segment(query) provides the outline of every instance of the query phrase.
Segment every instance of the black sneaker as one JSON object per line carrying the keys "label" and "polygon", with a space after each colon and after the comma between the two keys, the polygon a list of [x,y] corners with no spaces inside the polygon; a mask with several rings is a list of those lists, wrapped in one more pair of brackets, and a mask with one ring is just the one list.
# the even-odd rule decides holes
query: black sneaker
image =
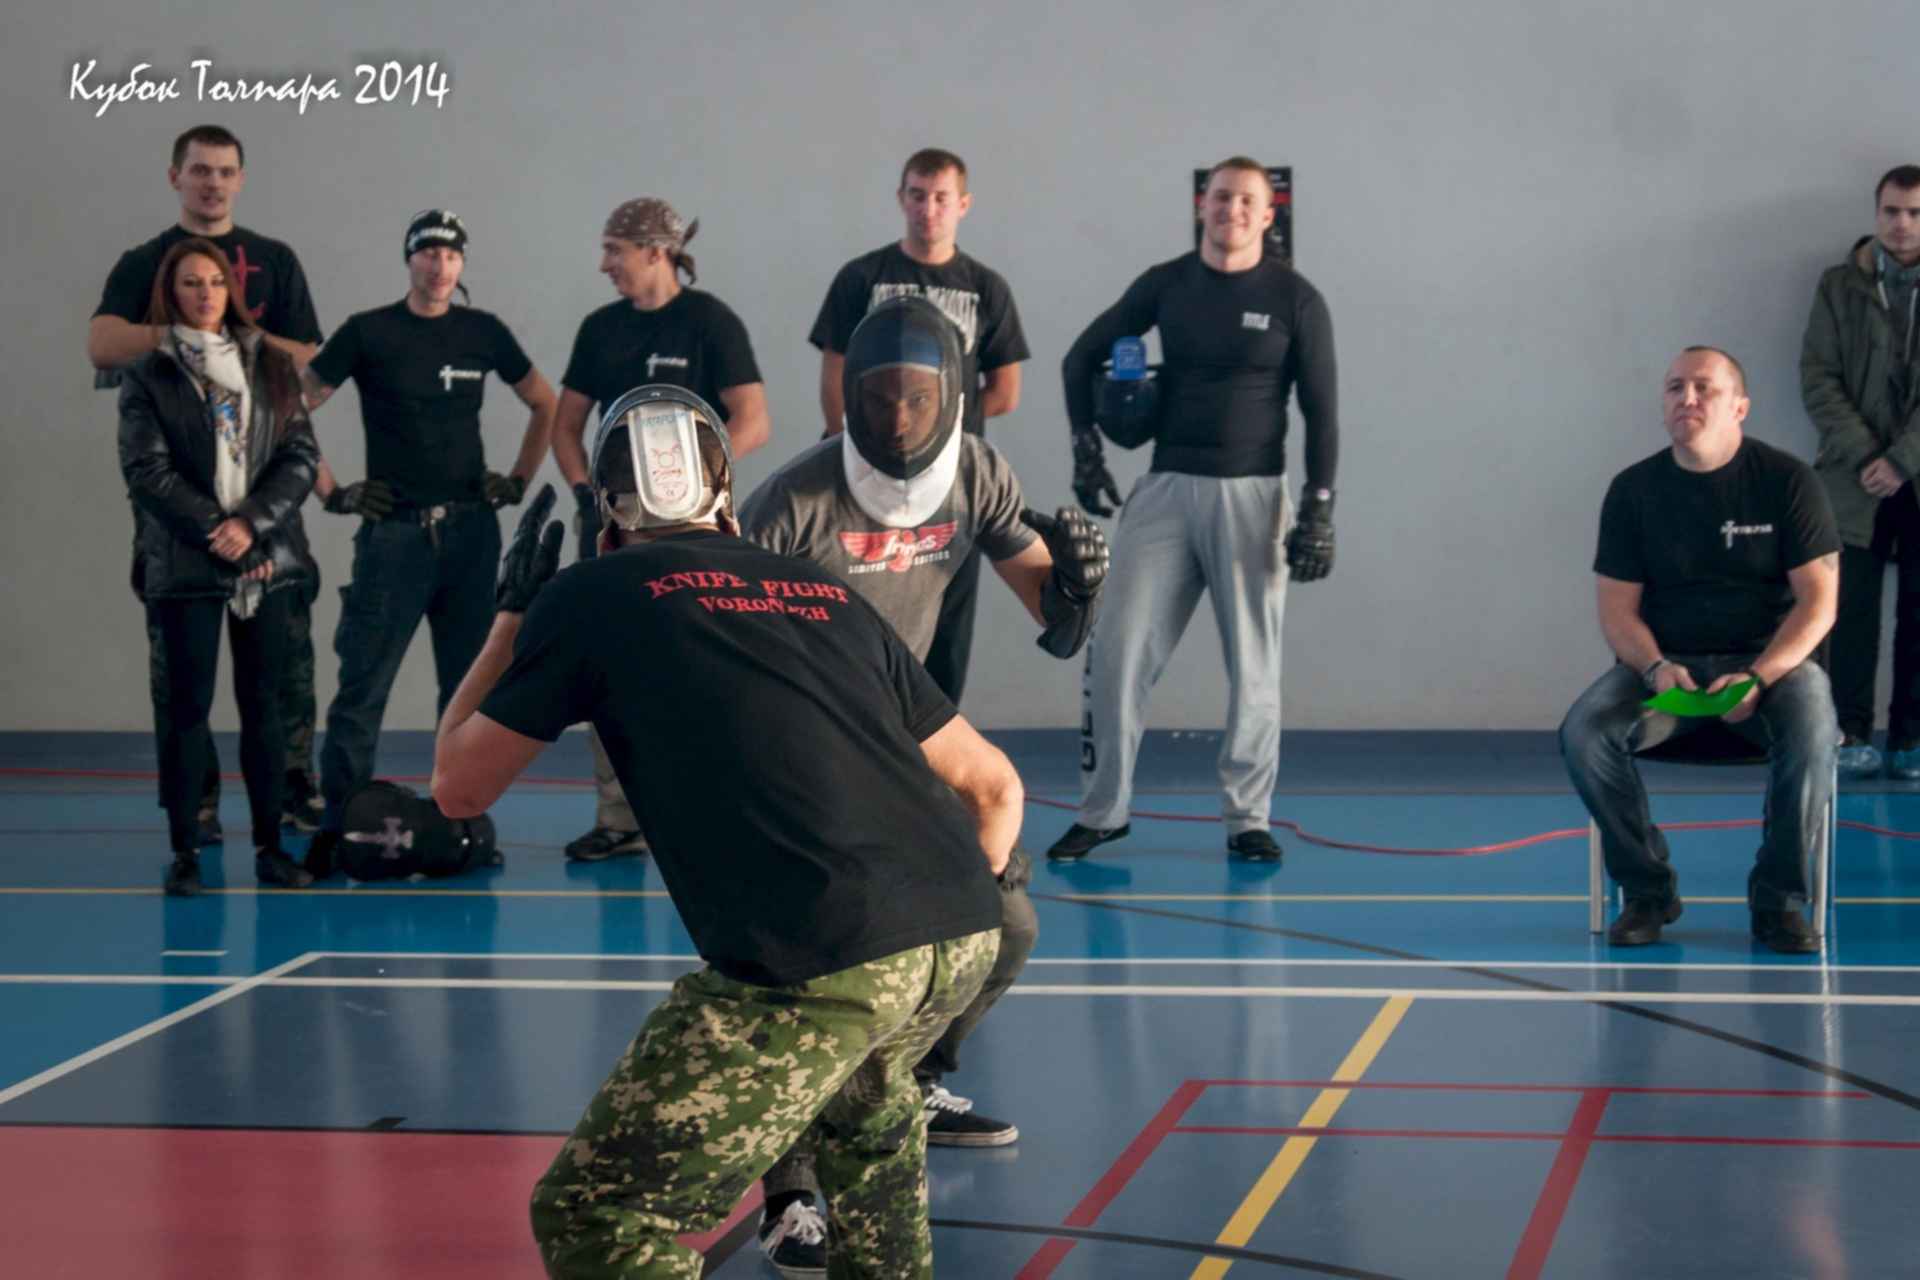
{"label": "black sneaker", "polygon": [[618,856],[640,856],[649,852],[649,846],[640,831],[625,831],[603,826],[597,826],[565,846],[565,856],[569,861],[594,862]]}
{"label": "black sneaker", "polygon": [[313,832],[319,829],[325,810],[324,801],[308,777],[301,772],[288,772],[283,783],[282,825],[301,832]]}
{"label": "black sneaker", "polygon": [[1607,938],[1610,945],[1621,946],[1637,946],[1650,944],[1659,941],[1662,925],[1678,920],[1683,910],[1681,901],[1676,897],[1665,903],[1644,899],[1629,899],[1619,916],[1608,929]]}
{"label": "black sneaker", "polygon": [[827,1268],[827,1236],[825,1220],[809,1195],[790,1202],[778,1218],[763,1217],[759,1230],[759,1245],[770,1263],[785,1277],[806,1280],[825,1276]]}
{"label": "black sneaker", "polygon": [[200,895],[203,891],[198,862],[197,853],[176,853],[165,876],[164,891],[166,895],[187,897]]}
{"label": "black sneaker", "polygon": [[196,815],[197,832],[196,837],[197,844],[203,847],[223,844],[224,835],[217,809],[211,807],[202,807]]}
{"label": "black sneaker", "polygon": [[1130,833],[1130,824],[1124,824],[1116,828],[1104,829],[1089,827],[1076,822],[1047,850],[1047,857],[1051,860],[1076,860],[1084,857],[1098,845],[1123,838]]}
{"label": "black sneaker", "polygon": [[1751,925],[1753,937],[1775,952],[1790,954],[1803,954],[1819,952],[1822,940],[1798,909],[1780,910],[1754,910],[1751,914]]}
{"label": "black sneaker", "polygon": [[305,888],[313,882],[314,877],[276,848],[272,849],[257,849],[255,863],[256,877],[261,885],[290,888]]}
{"label": "black sneaker", "polygon": [[343,836],[339,830],[320,830],[314,834],[302,862],[303,869],[316,880],[329,878],[335,872],[335,854]]}
{"label": "black sneaker", "polygon": [[974,1113],[972,1101],[952,1094],[939,1084],[923,1087],[923,1108],[928,1118],[927,1141],[933,1145],[968,1147],[990,1147],[1011,1144],[1019,1138],[1017,1127],[1010,1123]]}
{"label": "black sneaker", "polygon": [[1267,829],[1253,829],[1234,834],[1227,839],[1227,849],[1230,857],[1238,860],[1279,863],[1282,859],[1284,851]]}

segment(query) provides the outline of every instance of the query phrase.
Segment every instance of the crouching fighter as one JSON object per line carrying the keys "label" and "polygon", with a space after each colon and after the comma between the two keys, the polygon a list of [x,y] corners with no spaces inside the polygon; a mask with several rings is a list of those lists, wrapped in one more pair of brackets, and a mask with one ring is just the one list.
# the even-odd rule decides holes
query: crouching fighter
{"label": "crouching fighter", "polygon": [[[1092,626],[1108,564],[1108,549],[1097,525],[1073,508],[1049,518],[1024,508],[1019,482],[1002,456],[981,437],[963,433],[965,365],[957,329],[932,303],[916,296],[884,302],[861,320],[847,344],[842,371],[846,430],[808,449],[765,481],[741,508],[744,536],[771,550],[800,557],[835,571],[897,631],[915,657],[924,659],[934,641],[942,600],[955,574],[977,547],[1044,629],[1039,646],[1063,660],[1079,652]],[[1002,878],[1000,956],[980,993],[913,1070],[925,1097],[929,1143],[993,1147],[1017,1140],[1015,1125],[980,1114],[940,1083],[958,1067],[958,1047],[1023,970],[1039,928],[1025,885],[1031,872],[1024,852],[1014,851],[1014,868]],[[775,1266],[804,1276],[824,1268],[823,1227],[812,1199],[807,1142],[768,1174],[761,1240]]]}
{"label": "crouching fighter", "polygon": [[878,613],[830,572],[741,541],[732,508],[732,463],[718,415],[690,391],[649,385],[620,398],[601,419],[589,464],[602,521],[601,554],[553,577],[561,538],[548,487],[529,510],[503,563],[493,632],[443,718],[436,748],[433,797],[450,817],[481,813],[564,727],[591,720],[639,817],[667,888],[707,967],[681,978],[643,1027],[532,1194],[533,1229],[553,1277],[698,1277],[702,1260],[674,1236],[711,1229],[817,1118],[819,1174],[830,1205],[841,1275],[931,1277],[921,1100],[910,1070],[985,981],[998,947],[1001,907],[993,876],[1006,869],[1024,798],[1013,766],[961,717]]}

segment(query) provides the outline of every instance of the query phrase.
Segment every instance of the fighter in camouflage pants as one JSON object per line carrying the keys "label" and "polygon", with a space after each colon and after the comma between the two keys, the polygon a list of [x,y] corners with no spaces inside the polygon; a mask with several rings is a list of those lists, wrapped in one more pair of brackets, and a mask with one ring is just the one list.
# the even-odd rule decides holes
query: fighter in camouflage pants
{"label": "fighter in camouflage pants", "polygon": [[536,1188],[532,1200],[533,1228],[550,1276],[563,1280],[698,1278],[703,1260],[673,1237],[715,1228],[769,1166],[821,1115],[818,1171],[829,1208],[831,1271],[836,1280],[912,1280],[933,1275],[921,1096],[910,1071],[950,1021],[971,1002],[993,965],[1000,933],[993,930],[900,952],[792,987],[768,988],[733,981],[708,968],[681,978],[652,1014]]}

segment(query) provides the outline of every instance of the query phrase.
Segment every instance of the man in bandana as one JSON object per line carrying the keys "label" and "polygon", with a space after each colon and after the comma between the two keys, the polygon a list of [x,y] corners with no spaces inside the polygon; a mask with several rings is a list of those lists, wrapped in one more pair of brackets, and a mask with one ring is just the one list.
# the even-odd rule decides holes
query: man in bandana
{"label": "man in bandana", "polygon": [[[629,390],[644,384],[670,384],[693,391],[722,414],[734,457],[741,458],[766,442],[770,429],[765,391],[746,329],[736,314],[714,295],[691,287],[697,278],[694,258],[685,248],[698,232],[698,220],[687,222],[663,199],[638,197],[615,208],[603,227],[601,269],[620,297],[584,318],[563,376],[553,433],[553,454],[578,503],[579,558],[592,558],[599,525],[588,481],[584,433],[590,411],[601,411]],[[595,764],[597,803],[593,827],[566,847],[567,858],[583,862],[645,853],[647,845],[596,732],[589,732]]]}
{"label": "man in bandana", "polygon": [[1876,188],[1876,235],[1857,240],[1846,261],[1827,270],[1819,282],[1804,338],[1800,367],[1803,402],[1820,440],[1814,468],[1826,485],[1843,540],[1838,616],[1832,633],[1831,672],[1834,698],[1844,739],[1838,767],[1852,777],[1878,774],[1883,759],[1872,743],[1884,576],[1889,559],[1898,563],[1893,665],[1885,768],[1891,777],[1920,780],[1920,500],[1913,482],[1920,465],[1920,367],[1915,364],[1920,345],[1920,166],[1902,165],[1885,174]]}

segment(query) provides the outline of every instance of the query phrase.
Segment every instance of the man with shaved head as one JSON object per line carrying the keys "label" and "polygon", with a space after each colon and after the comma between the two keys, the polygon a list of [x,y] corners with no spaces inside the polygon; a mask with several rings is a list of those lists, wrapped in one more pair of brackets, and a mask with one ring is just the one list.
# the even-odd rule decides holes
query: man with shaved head
{"label": "man with shaved head", "polygon": [[1819,950],[1819,927],[1806,919],[1808,860],[1825,819],[1839,732],[1827,675],[1812,658],[1834,622],[1839,589],[1839,535],[1825,491],[1807,464],[1743,434],[1750,407],[1744,372],[1736,358],[1716,348],[1698,345],[1681,351],[1667,370],[1662,397],[1670,446],[1617,474],[1603,502],[1596,559],[1598,622],[1617,663],[1576,701],[1560,729],[1561,748],[1571,779],[1599,829],[1607,870],[1624,892],[1626,907],[1607,933],[1611,945],[1652,944],[1683,909],[1664,836],[1653,823],[1633,755],[1709,722],[1647,709],[1644,700],[1674,688],[1713,694],[1743,683],[1747,692],[1719,719],[1768,753],[1769,783],[1763,840],[1747,889],[1753,937],[1773,950],[1791,953]]}

